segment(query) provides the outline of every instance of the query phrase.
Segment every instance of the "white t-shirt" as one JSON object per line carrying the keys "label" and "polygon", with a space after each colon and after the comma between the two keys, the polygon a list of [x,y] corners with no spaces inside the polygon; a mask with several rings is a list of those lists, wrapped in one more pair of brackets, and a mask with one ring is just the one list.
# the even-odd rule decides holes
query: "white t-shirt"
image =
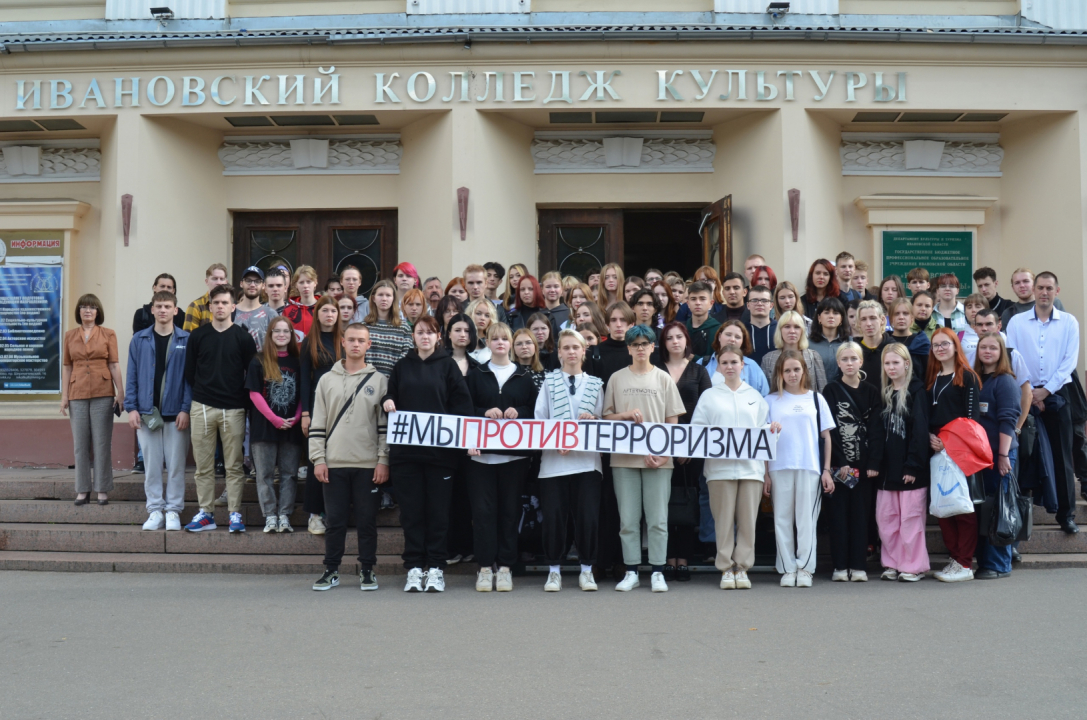
{"label": "white t-shirt", "polygon": [[766,398],[769,408],[769,421],[781,423],[782,428],[777,445],[777,458],[769,463],[769,471],[798,469],[822,474],[817,436],[820,428],[825,431],[835,428],[835,421],[828,405],[823,396],[819,394],[819,425],[817,425],[815,402],[812,391],[800,395],[772,392]]}
{"label": "white t-shirt", "polygon": [[[489,370],[494,373],[500,390],[508,380],[515,372],[517,365],[511,362],[503,366],[496,365],[488,361],[487,365]],[[483,464],[502,464],[525,458],[521,456],[486,454],[471,457],[472,460]]]}

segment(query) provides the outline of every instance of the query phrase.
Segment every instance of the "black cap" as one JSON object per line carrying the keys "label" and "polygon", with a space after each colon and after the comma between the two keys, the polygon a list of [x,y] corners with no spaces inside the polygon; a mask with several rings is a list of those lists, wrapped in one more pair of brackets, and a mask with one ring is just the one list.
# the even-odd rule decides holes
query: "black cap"
{"label": "black cap", "polygon": [[255,275],[259,277],[262,282],[265,278],[265,274],[259,267],[255,266],[256,265],[247,267],[243,273],[242,277],[249,275]]}

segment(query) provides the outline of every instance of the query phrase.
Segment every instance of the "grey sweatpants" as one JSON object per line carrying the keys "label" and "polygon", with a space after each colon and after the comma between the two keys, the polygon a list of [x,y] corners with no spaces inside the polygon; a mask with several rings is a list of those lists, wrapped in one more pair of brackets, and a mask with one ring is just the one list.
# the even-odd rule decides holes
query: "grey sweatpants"
{"label": "grey sweatpants", "polygon": [[[255,466],[258,497],[263,516],[290,515],[293,511],[296,494],[296,479],[302,455],[302,445],[287,442],[252,442],[251,447],[251,456]],[[274,470],[278,463],[280,474],[280,497],[277,505],[274,483]]]}
{"label": "grey sweatpants", "polygon": [[[185,473],[189,439],[189,430],[178,430],[175,422],[167,422],[159,430],[151,431],[142,425],[137,431],[138,441],[144,456],[145,468],[145,485],[146,507],[149,514],[156,511],[181,513],[184,507]],[[163,468],[164,462],[166,469],[165,498],[163,490]]]}
{"label": "grey sweatpants", "polygon": [[113,490],[112,462],[111,451],[114,397],[110,396],[70,401],[68,408],[74,442],[75,480],[77,495],[93,491],[100,493],[107,493]]}

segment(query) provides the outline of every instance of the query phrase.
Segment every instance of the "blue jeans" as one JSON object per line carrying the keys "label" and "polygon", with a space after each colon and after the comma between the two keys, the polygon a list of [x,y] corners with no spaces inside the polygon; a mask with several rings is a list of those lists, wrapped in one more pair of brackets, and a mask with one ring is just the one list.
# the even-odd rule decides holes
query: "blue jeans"
{"label": "blue jeans", "polygon": [[[979,536],[976,553],[979,569],[987,569],[1002,573],[1009,573],[1012,568],[1012,545],[997,547],[990,544],[987,538],[987,528],[979,528]],[[1002,482],[1007,482],[1011,476],[1000,477],[998,470],[995,468],[983,470],[983,478],[986,495],[995,494]],[[1017,464],[1017,451],[1014,449],[1009,452],[1009,460],[1014,469]]]}

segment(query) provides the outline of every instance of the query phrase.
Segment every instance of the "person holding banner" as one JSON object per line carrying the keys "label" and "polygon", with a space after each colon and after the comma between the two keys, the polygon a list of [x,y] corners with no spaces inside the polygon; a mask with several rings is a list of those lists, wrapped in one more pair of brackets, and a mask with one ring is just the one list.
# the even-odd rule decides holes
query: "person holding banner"
{"label": "person holding banner", "polygon": [[[668,587],[663,574],[668,544],[668,510],[673,462],[670,457],[611,454],[611,465],[620,521],[620,537],[626,571],[615,590],[625,592],[640,586],[638,567],[641,562],[641,521],[644,510],[649,535],[649,561],[652,567],[651,588],[653,592],[666,592]],[[626,332],[625,341],[633,364],[614,373],[608,382],[604,402],[604,417],[608,420],[676,424],[685,410],[678,388],[668,373],[652,365],[651,358],[655,348],[656,332],[646,325],[635,325]]]}
{"label": "person holding banner", "polygon": [[[572,514],[574,519],[574,542],[578,550],[581,567],[578,583],[582,591],[598,590],[591,568],[597,557],[602,471],[600,453],[562,450],[545,450],[542,454],[539,476],[540,503],[543,516],[542,534],[545,558],[550,567],[544,590],[548,592],[561,591],[560,567],[567,536],[567,517]],[[603,381],[582,371],[587,345],[579,331],[568,329],[560,332],[558,352],[562,364],[561,369],[547,373],[536,401],[534,415],[536,419],[593,420],[601,417],[603,409]]]}
{"label": "person holding banner", "polygon": [[781,587],[811,587],[816,563],[816,521],[819,515],[822,491],[834,493],[834,482],[830,473],[831,453],[831,432],[836,423],[826,400],[814,390],[804,355],[795,350],[788,349],[781,352],[774,368],[774,390],[768,398],[770,420],[781,424],[783,443],[778,443],[776,458],[770,461],[764,492],[772,496],[777,550],[777,570],[782,576]]}
{"label": "person holding banner", "polygon": [[[754,545],[756,520],[766,472],[766,461],[738,459],[705,460],[705,474],[708,488],[710,509],[714,520],[717,550],[715,565],[722,573],[720,584],[721,589],[751,589],[747,572],[755,561]],[[767,423],[769,406],[762,394],[742,379],[745,358],[740,346],[727,344],[717,349],[716,372],[723,379],[701,395],[691,418],[691,424],[725,427],[762,427]],[[771,425],[771,432],[779,431],[780,425]]]}
{"label": "person holding banner", "polygon": [[[529,456],[520,452],[471,449],[469,453],[468,488],[474,527],[474,550],[480,567],[476,584],[476,591],[489,592],[493,589],[502,592],[513,591],[511,566],[517,562],[518,522],[521,512],[521,489],[529,468]],[[512,334],[507,324],[499,322],[487,327],[487,348],[490,353],[489,361],[469,369],[467,382],[474,410],[471,415],[493,419],[533,418],[537,392],[529,368],[518,364],[511,359]]]}
{"label": "person holding banner", "polygon": [[[404,592],[443,592],[445,587],[444,572],[448,557],[447,540],[454,475],[463,456],[460,450],[393,444],[389,453],[395,493],[400,506],[400,522],[404,532],[405,543],[402,558],[408,573]],[[393,366],[382,405],[385,412],[410,411],[444,414],[472,415],[472,404],[464,378],[457,364],[441,345],[438,320],[425,314],[417,320],[412,333],[415,348]]]}

